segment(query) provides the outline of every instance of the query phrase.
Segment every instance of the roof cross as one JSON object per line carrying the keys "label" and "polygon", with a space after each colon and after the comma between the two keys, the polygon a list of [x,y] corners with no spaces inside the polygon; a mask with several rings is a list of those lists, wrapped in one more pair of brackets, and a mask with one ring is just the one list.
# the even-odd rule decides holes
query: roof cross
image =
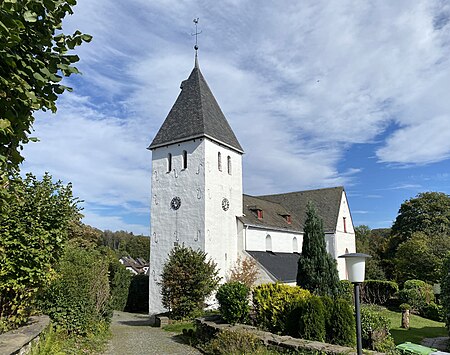
{"label": "roof cross", "polygon": [[197,51],[199,47],[198,46],[198,35],[202,33],[202,31],[198,32],[198,24],[199,18],[194,18],[193,23],[194,21],[195,27],[195,33],[194,33],[190,35],[195,36],[195,44],[194,49]]}

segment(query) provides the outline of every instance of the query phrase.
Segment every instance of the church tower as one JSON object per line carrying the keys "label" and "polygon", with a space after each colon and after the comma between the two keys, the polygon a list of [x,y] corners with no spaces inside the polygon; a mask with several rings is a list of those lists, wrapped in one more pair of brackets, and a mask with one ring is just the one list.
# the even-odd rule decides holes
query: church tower
{"label": "church tower", "polygon": [[223,278],[236,261],[238,250],[236,217],[242,216],[242,158],[243,150],[214,97],[199,68],[196,55],[195,65],[188,79],[181,83],[181,92],[149,148],[152,152],[151,223],[151,241],[149,279],[149,309],[150,315],[165,311],[161,303],[161,299],[159,282],[163,267],[171,250],[178,245],[182,245],[203,251],[217,263]]}

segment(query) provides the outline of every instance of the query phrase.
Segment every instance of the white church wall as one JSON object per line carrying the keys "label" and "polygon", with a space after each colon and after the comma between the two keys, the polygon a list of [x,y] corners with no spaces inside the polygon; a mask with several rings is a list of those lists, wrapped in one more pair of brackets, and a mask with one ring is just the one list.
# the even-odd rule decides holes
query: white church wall
{"label": "white church wall", "polygon": [[[250,227],[245,230],[245,246],[246,250],[253,251],[267,251],[266,246],[266,238],[270,236],[272,246],[270,251],[275,252],[291,253],[294,252],[301,252],[301,250],[303,239],[303,235],[300,233],[289,232],[264,229],[254,227]],[[298,250],[293,250],[293,239],[297,237],[297,242]]]}
{"label": "white church wall", "polygon": [[[341,203],[338,218],[337,226],[336,231],[335,243],[336,257],[343,254],[348,253],[352,253],[356,252],[355,235],[352,219],[345,192],[342,193]],[[337,258],[338,266],[339,275],[340,279],[347,279],[347,273],[346,269],[345,260],[341,258]]]}
{"label": "white church wall", "polygon": [[[205,198],[205,217],[206,233],[205,250],[215,261],[219,269],[219,274],[225,282],[225,278],[231,267],[235,265],[238,254],[238,230],[236,218],[242,215],[242,155],[233,150],[214,141],[206,139],[205,144],[205,159],[206,163],[205,172],[205,183],[206,187]],[[221,156],[221,170],[219,170],[218,158],[219,152]],[[228,157],[230,156],[231,168],[228,172]],[[228,205],[224,207],[224,199],[228,200]]]}
{"label": "white church wall", "polygon": [[[197,249],[205,250],[204,227],[205,223],[204,214],[205,203],[204,194],[204,176],[203,161],[205,146],[203,138],[177,144],[161,147],[153,150],[152,159],[152,185],[151,208],[151,248],[149,278],[149,306],[150,314],[164,311],[161,301],[159,281],[161,272],[168,255],[176,244],[188,246]],[[179,197],[181,201],[180,207],[176,210],[171,207],[171,202],[174,197]],[[183,151],[187,151],[187,168],[183,170]],[[172,154],[172,171],[168,172],[168,153]]]}

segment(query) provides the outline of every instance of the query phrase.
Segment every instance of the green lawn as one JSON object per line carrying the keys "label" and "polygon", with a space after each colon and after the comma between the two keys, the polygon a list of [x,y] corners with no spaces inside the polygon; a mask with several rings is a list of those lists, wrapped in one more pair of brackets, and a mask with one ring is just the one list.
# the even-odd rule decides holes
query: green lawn
{"label": "green lawn", "polygon": [[426,319],[416,315],[411,315],[410,322],[410,329],[408,330],[400,328],[401,322],[401,312],[396,312],[384,309],[381,312],[383,316],[387,317],[391,322],[391,330],[390,330],[396,344],[400,344],[408,341],[414,343],[419,344],[423,338],[427,338],[448,336],[448,333],[444,323]]}

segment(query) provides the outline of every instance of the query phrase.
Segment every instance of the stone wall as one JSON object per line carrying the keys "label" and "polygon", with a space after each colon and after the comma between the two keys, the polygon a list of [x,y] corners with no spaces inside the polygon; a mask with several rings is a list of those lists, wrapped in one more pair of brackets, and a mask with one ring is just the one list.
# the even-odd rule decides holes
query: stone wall
{"label": "stone wall", "polygon": [[[259,330],[256,327],[244,325],[237,325],[233,326],[223,322],[220,316],[208,316],[210,317],[198,318],[196,319],[196,323],[198,331],[198,336],[201,340],[205,341],[213,337],[218,332],[224,330],[247,331],[257,336],[267,347],[279,350],[283,350],[297,352],[301,352],[302,350],[315,351],[326,354],[346,354],[350,355],[357,354],[355,349],[347,347],[319,342],[295,338],[288,336],[282,336]],[[364,354],[381,355],[382,353],[364,350]]]}
{"label": "stone wall", "polygon": [[27,325],[0,335],[0,354],[5,355],[11,355],[16,354],[23,355],[28,353],[33,344],[39,341],[40,334],[50,324],[50,320],[48,316],[42,315],[31,317]]}

